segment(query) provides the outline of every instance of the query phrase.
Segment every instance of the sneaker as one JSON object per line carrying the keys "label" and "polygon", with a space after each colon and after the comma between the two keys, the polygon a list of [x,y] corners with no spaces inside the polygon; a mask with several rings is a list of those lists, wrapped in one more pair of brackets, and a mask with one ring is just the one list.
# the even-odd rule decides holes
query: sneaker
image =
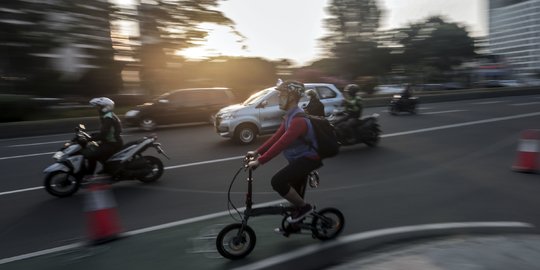
{"label": "sneaker", "polygon": [[287,218],[287,222],[292,223],[296,223],[300,221],[308,215],[312,213],[314,209],[314,207],[310,204],[306,204],[305,206],[298,208],[298,210],[294,212],[293,212],[291,216]]}

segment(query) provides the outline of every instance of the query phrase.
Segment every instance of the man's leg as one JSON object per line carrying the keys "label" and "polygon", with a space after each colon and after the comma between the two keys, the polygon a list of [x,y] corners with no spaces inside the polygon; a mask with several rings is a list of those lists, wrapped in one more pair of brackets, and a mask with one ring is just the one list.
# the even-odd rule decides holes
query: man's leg
{"label": "man's leg", "polygon": [[301,158],[294,161],[279,171],[272,179],[272,187],[283,197],[299,209],[293,215],[291,222],[297,222],[311,212],[314,208],[309,204],[307,204],[298,191],[307,180],[307,175],[312,171],[320,167],[321,165],[320,161],[308,159],[309,158]]}

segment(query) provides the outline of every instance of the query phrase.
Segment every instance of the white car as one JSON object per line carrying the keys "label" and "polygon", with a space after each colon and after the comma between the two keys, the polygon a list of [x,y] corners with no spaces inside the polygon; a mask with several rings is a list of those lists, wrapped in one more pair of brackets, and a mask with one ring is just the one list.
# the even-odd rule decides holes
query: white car
{"label": "white car", "polygon": [[387,85],[379,85],[374,88],[375,92],[375,94],[397,94],[403,92],[404,88],[404,86],[397,84],[391,84]]}
{"label": "white car", "polygon": [[[214,124],[216,132],[223,137],[232,139],[236,142],[242,144],[250,144],[256,139],[257,135],[262,135],[274,133],[279,127],[285,112],[279,109],[278,102],[278,93],[273,86],[255,93],[242,103],[229,106],[223,108],[216,114]],[[321,101],[325,107],[325,113],[327,116],[336,111],[343,111],[344,98],[342,94],[333,84],[317,83],[305,83],[306,90],[311,89],[315,90],[318,94]],[[305,107],[308,102],[308,98],[304,96],[299,103],[300,107]]]}

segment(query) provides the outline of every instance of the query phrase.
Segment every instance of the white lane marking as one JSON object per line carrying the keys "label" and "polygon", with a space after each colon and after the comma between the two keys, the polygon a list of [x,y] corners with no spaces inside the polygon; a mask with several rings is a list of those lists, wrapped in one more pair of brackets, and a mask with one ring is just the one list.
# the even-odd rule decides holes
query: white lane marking
{"label": "white lane marking", "polygon": [[540,115],[540,112],[536,112],[534,113],[530,113],[511,116],[494,118],[475,121],[465,122],[456,124],[446,125],[436,127],[407,131],[381,135],[382,138],[388,137],[399,136],[418,133],[426,132],[444,129],[474,125],[502,121],[515,119],[529,117],[536,116]]}
{"label": "white lane marking", "polygon": [[[227,161],[244,158],[242,157],[244,156],[235,156],[237,157],[232,157],[220,159],[211,160],[207,161],[190,163],[172,166],[164,167],[165,170],[174,169],[193,166],[208,164]],[[0,196],[18,193],[42,189],[44,187],[32,187],[30,188],[22,189],[3,192],[0,192]]]}
{"label": "white lane marking", "polygon": [[[221,212],[210,214],[192,218],[181,220],[163,224],[140,229],[122,233],[123,236],[131,236],[145,233],[178,226],[197,222],[204,221],[228,215],[230,211],[221,211]],[[76,248],[85,246],[88,243],[81,242],[53,248],[30,253],[12,257],[0,259],[0,265],[8,263],[22,260],[44,255],[50,254],[56,252],[63,251]],[[272,201],[253,205],[253,207],[261,207],[270,206],[286,202],[285,200],[275,200],[277,201]],[[241,212],[245,210],[245,206],[237,209]]]}
{"label": "white lane marking", "polygon": [[214,163],[239,159],[243,158],[245,156],[234,156],[236,157],[232,157],[220,159],[211,160],[207,161],[197,162],[185,164],[170,166],[163,168],[166,169],[174,169],[186,167],[201,165]]}
{"label": "white lane marking", "polygon": [[421,113],[422,115],[431,114],[438,114],[449,113],[460,112],[469,111],[467,110],[448,110],[446,111],[441,111],[429,112]]}
{"label": "white lane marking", "polygon": [[471,222],[449,223],[427,224],[408,226],[389,228],[358,233],[337,238],[335,241],[325,242],[321,244],[310,245],[299,249],[265,259],[252,264],[242,266],[234,269],[235,270],[251,270],[264,269],[273,266],[304,256],[320,251],[325,250],[354,242],[368,240],[379,237],[422,231],[433,231],[449,229],[460,229],[475,228],[479,229],[486,228],[534,228],[533,224],[518,222]]}
{"label": "white lane marking", "polygon": [[469,104],[476,105],[482,105],[493,104],[506,102],[508,101],[486,101],[484,102],[479,102],[471,103]]}
{"label": "white lane marking", "polygon": [[30,188],[16,190],[3,192],[0,192],[0,196],[23,192],[36,190],[43,189],[43,187],[34,187]]}
{"label": "white lane marking", "polygon": [[[67,142],[70,140],[68,139],[64,139],[66,140],[52,141],[36,143],[21,144],[11,145],[5,146],[8,147],[20,147],[33,146],[40,145],[58,143],[62,143]],[[129,137],[134,135],[129,134],[123,135],[125,134],[121,135],[124,138]]]}
{"label": "white lane marking", "polygon": [[[430,110],[434,108],[431,107],[418,107],[417,110]],[[385,110],[381,111],[383,113],[387,113],[391,111],[389,110]]]}
{"label": "white lane marking", "polygon": [[50,249],[44,250],[12,257],[0,259],[0,265],[8,263],[22,260],[44,255],[50,254],[56,252],[64,251],[76,248],[82,247],[86,244],[81,242],[82,243],[78,243],[67,245],[62,246]]}
{"label": "white lane marking", "polygon": [[4,157],[0,157],[0,160],[4,160],[20,158],[29,157],[44,155],[49,155],[54,153],[56,152],[43,152],[45,153],[28,154],[24,155],[10,156]]}
{"label": "white lane marking", "polygon": [[540,102],[536,102],[537,101],[533,102],[521,103],[509,104],[511,106],[522,106],[533,105],[540,104]]}
{"label": "white lane marking", "polygon": [[21,147],[30,146],[43,145],[47,144],[60,143],[68,141],[66,140],[63,140],[59,141],[53,141],[37,143],[22,144],[10,145],[5,147]]}
{"label": "white lane marking", "polygon": [[[457,124],[447,125],[429,128],[394,133],[381,135],[381,138],[399,136],[412,134],[432,131],[451,128],[494,122],[514,119],[528,117],[536,116],[540,115],[540,112],[533,113],[523,114],[518,115],[488,119],[476,121],[466,122]],[[244,156],[237,156],[233,157],[212,160],[171,166],[166,167],[163,169],[174,169],[186,167],[193,166],[208,164],[232,160],[241,158]],[[17,190],[0,193],[0,196],[10,194],[22,192],[32,190],[39,189],[42,187],[34,187],[21,190]],[[0,160],[5,159],[21,157],[30,156],[26,155],[24,156],[8,157],[0,158]],[[55,152],[49,152],[51,153],[46,153],[34,154],[36,155],[51,154]]]}

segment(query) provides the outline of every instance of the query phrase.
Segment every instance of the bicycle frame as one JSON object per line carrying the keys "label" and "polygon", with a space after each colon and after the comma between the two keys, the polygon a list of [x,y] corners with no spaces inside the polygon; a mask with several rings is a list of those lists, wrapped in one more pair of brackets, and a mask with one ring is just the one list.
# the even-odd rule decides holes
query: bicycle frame
{"label": "bicycle frame", "polygon": [[[321,240],[327,240],[335,238],[341,233],[344,223],[344,216],[338,209],[330,207],[314,211],[304,219],[295,223],[289,223],[288,218],[296,208],[292,205],[288,206],[271,206],[254,208],[252,199],[253,193],[253,170],[246,165],[253,158],[245,156],[244,161],[244,168],[248,170],[248,175],[247,182],[248,186],[245,201],[245,209],[243,214],[238,213],[242,216],[240,222],[227,225],[218,234],[216,238],[216,246],[219,253],[224,257],[230,259],[240,259],[248,255],[254,249],[256,241],[256,236],[254,230],[247,224],[250,217],[266,215],[280,215],[284,216],[278,232],[282,233],[286,237],[292,234],[302,234],[307,231],[310,231],[313,238]],[[303,198],[309,181],[309,186],[318,187],[318,172],[312,171],[302,186],[296,186],[297,192],[299,188]],[[234,180],[240,171],[240,169],[233,179],[229,188],[229,192]]]}
{"label": "bicycle frame", "polygon": [[[246,208],[243,215],[242,221],[242,225],[246,226],[248,221],[250,217],[253,217],[267,215],[278,215],[287,216],[297,208],[291,205],[289,206],[269,206],[263,207],[253,208],[253,204],[252,197],[253,193],[252,189],[253,183],[253,169],[248,168],[248,176],[247,180],[248,186],[245,202]],[[307,185],[307,178],[301,187],[300,196],[304,199],[305,192]],[[303,226],[302,222],[297,224],[297,225],[303,228],[309,229],[309,225]],[[312,214],[317,215],[317,213],[315,212]]]}

